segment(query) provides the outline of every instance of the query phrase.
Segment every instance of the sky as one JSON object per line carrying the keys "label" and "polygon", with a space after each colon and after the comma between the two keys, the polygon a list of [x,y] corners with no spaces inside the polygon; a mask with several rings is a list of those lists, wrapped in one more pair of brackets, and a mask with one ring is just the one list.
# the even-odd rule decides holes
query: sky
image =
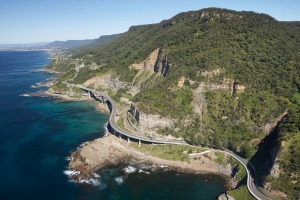
{"label": "sky", "polygon": [[240,11],[252,11],[268,14],[280,21],[300,21],[300,0],[0,0],[0,44],[14,44],[44,42],[51,42],[57,40],[84,39],[92,39],[97,38],[102,35],[106,35],[125,32],[130,26],[135,25],[157,23],[165,19],[168,19],[179,13],[194,10],[198,10],[210,7],[225,8]]}

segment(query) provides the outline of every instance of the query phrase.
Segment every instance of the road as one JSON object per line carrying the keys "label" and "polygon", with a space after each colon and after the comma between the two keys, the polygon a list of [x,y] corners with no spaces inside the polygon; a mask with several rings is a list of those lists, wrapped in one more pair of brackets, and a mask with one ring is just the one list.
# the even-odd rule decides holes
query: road
{"label": "road", "polygon": [[255,175],[255,171],[253,166],[246,160],[242,158],[233,152],[229,150],[223,150],[226,152],[236,159],[237,160],[243,165],[247,172],[247,187],[249,191],[252,195],[254,197],[259,200],[266,200],[270,199],[266,196],[261,192],[260,192],[255,183],[255,179],[254,181]]}
{"label": "road", "polygon": [[83,90],[88,91],[93,93],[95,97],[101,101],[101,99],[99,98],[103,97],[108,101],[110,102],[111,106],[111,113],[109,119],[109,123],[113,130],[117,131],[116,132],[128,137],[136,140],[141,141],[152,143],[161,144],[172,144],[183,145],[187,145],[189,144],[185,141],[181,141],[165,140],[159,140],[151,139],[146,137],[138,136],[122,129],[116,124],[115,120],[117,108],[117,106],[115,102],[109,95],[105,94],[105,93],[90,89],[84,86],[80,85],[74,85],[77,87]]}
{"label": "road", "polygon": [[[100,97],[104,97],[107,101],[109,101],[111,105],[111,113],[109,119],[109,123],[112,128],[117,132],[130,138],[132,138],[136,140],[141,141],[152,143],[163,144],[190,145],[185,141],[173,141],[157,140],[139,136],[133,134],[124,130],[119,127],[118,126],[115,121],[117,106],[114,100],[108,95],[102,92],[97,91],[78,84],[72,84],[65,82],[65,84],[79,88],[88,92],[90,92],[94,94],[95,98],[96,98],[100,101],[101,101]],[[227,153],[233,157],[243,165],[247,172],[247,187],[252,196],[258,200],[266,200],[270,199],[261,192],[259,190],[256,185],[254,180],[255,176],[255,171],[253,166],[246,160],[242,158],[233,152],[229,150],[223,150]],[[222,150],[217,150],[220,151]]]}

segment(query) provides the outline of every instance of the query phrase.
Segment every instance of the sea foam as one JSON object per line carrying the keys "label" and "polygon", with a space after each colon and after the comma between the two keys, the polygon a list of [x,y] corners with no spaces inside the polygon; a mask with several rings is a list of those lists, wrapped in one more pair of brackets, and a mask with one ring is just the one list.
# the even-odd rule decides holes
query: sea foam
{"label": "sea foam", "polygon": [[[72,179],[72,177],[80,174],[80,171],[69,170],[65,170],[63,173],[68,176],[70,180],[68,181],[75,183],[88,184],[96,186],[100,186],[101,184],[100,179],[100,175],[99,175],[95,173],[91,174],[94,176],[91,178],[87,179],[83,179],[79,177],[79,178],[75,180],[76,179]],[[103,184],[101,188],[102,189],[106,188],[105,184],[104,186]]]}
{"label": "sea foam", "polygon": [[123,183],[124,181],[123,177],[116,177],[115,180],[117,183],[118,185],[119,183],[119,185]]}
{"label": "sea foam", "polygon": [[122,170],[126,172],[124,173],[132,173],[136,172],[137,168],[130,166],[128,166],[126,167]]}
{"label": "sea foam", "polygon": [[80,171],[69,170],[65,170],[63,173],[66,175],[70,177],[74,175],[79,175],[80,173]]}
{"label": "sea foam", "polygon": [[25,93],[26,94],[21,94],[20,96],[28,97],[32,95],[30,95]]}
{"label": "sea foam", "polygon": [[106,130],[105,131],[104,134],[105,132],[104,137],[108,136],[109,133],[108,128],[108,122],[102,127]]}

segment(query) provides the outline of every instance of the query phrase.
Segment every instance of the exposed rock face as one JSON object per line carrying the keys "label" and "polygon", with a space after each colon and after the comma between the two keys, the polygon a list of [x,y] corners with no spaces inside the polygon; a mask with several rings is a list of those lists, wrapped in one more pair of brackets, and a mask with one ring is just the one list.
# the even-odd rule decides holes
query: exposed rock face
{"label": "exposed rock face", "polygon": [[129,85],[127,83],[119,81],[118,78],[114,77],[112,77],[112,75],[107,74],[102,76],[97,76],[90,79],[83,83],[84,86],[88,86],[92,85],[95,88],[102,87],[105,89],[120,90],[118,89],[128,88]]}
{"label": "exposed rock face", "polygon": [[150,131],[155,133],[158,129],[163,128],[171,128],[175,125],[174,124],[173,120],[157,115],[150,114],[148,115],[144,113],[140,112],[139,115],[139,128],[141,129]]}
{"label": "exposed rock face", "polygon": [[222,69],[218,68],[218,69],[207,71],[202,72],[201,75],[205,77],[209,78],[213,77],[222,73],[224,71]]}
{"label": "exposed rock face", "polygon": [[172,64],[169,63],[167,58],[164,53],[162,49],[158,48],[151,53],[150,54],[143,62],[139,63],[135,63],[130,66],[130,68],[133,68],[141,70],[146,70],[152,72],[150,73],[154,73],[155,72],[160,74],[161,75],[166,76],[168,73],[172,65]]}
{"label": "exposed rock face", "polygon": [[288,113],[286,110],[284,113],[277,118],[272,122],[266,124],[264,128],[264,132],[267,134],[268,134],[277,126],[278,122],[280,122]]}
{"label": "exposed rock face", "polygon": [[172,128],[174,125],[174,121],[171,119],[165,117],[159,116],[161,115],[146,114],[140,111],[139,110],[135,105],[131,104],[130,108],[129,110],[132,115],[137,121],[139,123],[137,129],[141,132],[147,133],[150,134],[156,134],[158,129],[167,128]]}
{"label": "exposed rock face", "polygon": [[172,67],[172,64],[168,62],[168,60],[163,51],[160,48],[159,53],[157,59],[157,60],[154,67],[154,71],[165,77],[168,73]]}
{"label": "exposed rock face", "polygon": [[270,171],[270,175],[276,178],[279,178],[281,171],[279,167],[280,162],[278,161],[280,160],[276,159],[273,166]]}
{"label": "exposed rock face", "polygon": [[181,88],[185,85],[184,84],[187,79],[186,77],[182,76],[178,82],[177,86]]}
{"label": "exposed rock face", "polygon": [[115,77],[110,74],[106,74],[101,76],[96,76],[90,79],[83,83],[84,86],[92,86],[95,88],[102,88],[105,90],[111,90],[116,91],[120,89],[129,89],[129,91],[132,95],[136,95],[139,91],[139,88],[131,85],[125,82],[120,81],[118,78],[119,77]]}
{"label": "exposed rock face", "polygon": [[138,123],[140,120],[140,112],[132,103],[130,106],[130,110],[129,110],[132,115],[136,120]]}
{"label": "exposed rock face", "polygon": [[110,113],[110,111],[106,103],[98,103],[97,106],[98,109],[102,112],[106,113]]}
{"label": "exposed rock face", "polygon": [[212,79],[216,76],[221,74],[225,71],[222,69],[218,68],[218,69],[207,71],[202,72],[201,75],[205,77],[207,80],[206,82],[202,82],[200,83],[200,87],[203,87],[203,89],[211,89],[209,90],[216,89],[224,89],[231,90],[232,95],[233,95],[237,92],[243,92],[246,88],[245,86],[240,84],[236,81],[226,78],[225,78],[217,84],[218,83],[210,83],[211,79]]}
{"label": "exposed rock face", "polygon": [[156,50],[155,50],[145,59],[144,64],[144,68],[147,70],[154,72],[154,69],[157,62],[160,50],[158,47]]}
{"label": "exposed rock face", "polygon": [[278,178],[281,172],[280,168],[279,167],[280,161],[277,156],[278,156],[280,149],[281,146],[279,142],[277,142],[277,143],[271,150],[270,155],[271,155],[270,159],[271,165],[266,175],[268,175],[272,176],[276,178]]}
{"label": "exposed rock face", "polygon": [[203,117],[204,113],[207,109],[207,104],[205,96],[203,93],[203,88],[201,87],[199,87],[193,91],[193,99],[191,105],[192,103],[193,111],[198,114],[199,114],[201,123],[203,121]]}
{"label": "exposed rock face", "polygon": [[230,196],[226,193],[224,193],[220,195],[217,199],[218,200],[234,200],[236,199]]}

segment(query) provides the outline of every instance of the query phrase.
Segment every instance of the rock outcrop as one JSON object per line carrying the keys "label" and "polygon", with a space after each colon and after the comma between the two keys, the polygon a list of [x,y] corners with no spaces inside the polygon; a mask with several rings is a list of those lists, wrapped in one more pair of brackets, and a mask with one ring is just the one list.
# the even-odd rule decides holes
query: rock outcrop
{"label": "rock outcrop", "polygon": [[135,119],[138,123],[139,124],[135,127],[134,128],[139,130],[139,132],[141,132],[147,135],[156,135],[158,130],[161,129],[166,128],[170,128],[174,127],[174,121],[171,119],[158,115],[150,114],[146,114],[139,110],[135,105],[131,104],[130,108],[129,110],[131,114]]}
{"label": "rock outcrop", "polygon": [[221,194],[220,196],[218,196],[217,200],[234,200],[236,199],[230,196],[226,193]]}
{"label": "rock outcrop", "polygon": [[119,78],[114,76],[110,74],[106,74],[101,76],[96,76],[88,80],[83,83],[84,86],[91,86],[94,88],[101,88],[105,90],[108,90],[117,91],[121,89],[128,89],[130,94],[131,93],[133,96],[135,95],[139,92],[139,88],[130,84],[119,80]]}
{"label": "rock outcrop", "polygon": [[158,129],[167,128],[172,128],[174,125],[174,121],[171,119],[165,117],[159,116],[161,115],[146,114],[142,112],[140,112],[139,115],[139,128],[145,131],[156,133],[156,132]]}
{"label": "rock outcrop", "polygon": [[104,89],[116,90],[116,91],[120,89],[128,88],[129,86],[127,83],[120,81],[119,80],[117,77],[113,77],[112,75],[108,74],[101,76],[96,76],[88,80],[83,83],[84,86],[94,86],[92,87],[97,88],[101,87]]}
{"label": "rock outcrop", "polygon": [[150,72],[151,72],[150,75],[154,73],[154,72],[160,74],[158,75],[166,76],[172,66],[172,64],[168,62],[168,60],[166,56],[165,55],[163,50],[159,48],[157,48],[151,53],[149,55],[143,62],[139,63],[135,63],[130,66],[130,68],[132,68],[140,70],[146,70]]}
{"label": "rock outcrop", "polygon": [[[195,172],[200,172],[225,173],[219,170],[222,166],[218,164],[207,158],[203,160],[195,159],[191,159],[192,163],[185,162],[169,160],[165,160],[160,158],[154,157],[131,148],[129,143],[112,135],[108,135],[108,136],[86,143],[78,150],[71,155],[71,160],[69,164],[69,169],[78,172],[74,174],[71,178],[75,180],[79,180],[86,179],[90,178],[96,171],[113,165],[124,164],[129,162],[129,160],[145,163],[152,164],[159,166],[163,165],[180,171]],[[205,158],[204,156],[201,157]]]}

